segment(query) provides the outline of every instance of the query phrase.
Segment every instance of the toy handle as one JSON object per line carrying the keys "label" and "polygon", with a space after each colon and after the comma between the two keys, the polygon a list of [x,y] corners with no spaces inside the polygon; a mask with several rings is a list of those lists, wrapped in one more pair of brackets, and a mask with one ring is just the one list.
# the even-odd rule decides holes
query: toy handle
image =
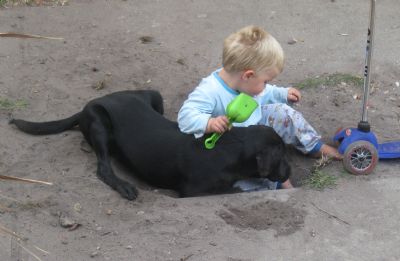
{"label": "toy handle", "polygon": [[216,141],[223,135],[219,133],[213,133],[210,137],[205,140],[205,147],[208,149],[213,149],[215,146]]}

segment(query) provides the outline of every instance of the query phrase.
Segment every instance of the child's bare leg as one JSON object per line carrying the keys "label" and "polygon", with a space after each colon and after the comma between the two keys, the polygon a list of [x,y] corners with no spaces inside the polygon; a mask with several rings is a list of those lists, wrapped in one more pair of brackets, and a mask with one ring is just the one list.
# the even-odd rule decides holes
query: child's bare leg
{"label": "child's bare leg", "polygon": [[290,181],[289,179],[287,180],[281,184],[283,190],[284,189],[288,189],[293,188],[293,186]]}
{"label": "child's bare leg", "polygon": [[342,160],[343,158],[343,156],[339,153],[337,149],[329,145],[325,144],[323,144],[318,152],[317,152],[311,155],[315,157],[317,157],[326,156],[336,160]]}

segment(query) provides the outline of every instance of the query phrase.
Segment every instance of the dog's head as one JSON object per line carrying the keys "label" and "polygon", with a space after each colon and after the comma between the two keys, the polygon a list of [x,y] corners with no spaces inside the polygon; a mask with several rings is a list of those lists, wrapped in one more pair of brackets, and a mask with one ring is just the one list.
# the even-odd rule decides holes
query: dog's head
{"label": "dog's head", "polygon": [[272,181],[284,182],[288,179],[291,174],[291,169],[286,156],[286,149],[283,143],[272,146],[269,146],[260,151],[256,156],[257,162],[258,171],[261,177],[265,177]]}

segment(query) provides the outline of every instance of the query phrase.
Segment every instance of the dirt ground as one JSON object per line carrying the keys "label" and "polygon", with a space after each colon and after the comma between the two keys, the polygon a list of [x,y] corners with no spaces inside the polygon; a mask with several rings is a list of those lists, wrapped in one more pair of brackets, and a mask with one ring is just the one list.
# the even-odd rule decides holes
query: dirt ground
{"label": "dirt ground", "polygon": [[[0,101],[21,101],[13,108],[0,107],[0,174],[54,182],[53,186],[0,181],[0,260],[250,260],[398,260],[400,236],[398,232],[399,190],[394,184],[398,184],[398,160],[379,163],[374,174],[367,177],[348,176],[338,161],[323,170],[338,178],[338,187],[320,192],[301,187],[292,190],[272,191],[180,199],[170,192],[158,190],[141,184],[139,198],[133,202],[127,201],[96,178],[96,156],[82,144],[82,135],[74,130],[58,135],[35,137],[19,132],[7,123],[11,116],[38,121],[51,120],[66,117],[80,110],[88,100],[119,90],[158,89],[164,97],[166,116],[173,120],[187,95],[201,79],[220,66],[222,42],[227,35],[246,25],[253,24],[264,27],[280,41],[286,54],[285,70],[274,83],[283,86],[290,86],[303,81],[337,73],[362,76],[369,9],[369,0],[343,0],[197,1],[71,0],[64,6],[17,7],[0,9],[0,33],[13,32],[59,37],[64,40],[0,38]],[[393,140],[399,137],[400,25],[400,3],[396,0],[382,0],[377,2],[377,15],[369,119],[379,140]],[[323,81],[319,86],[302,88],[303,100],[296,106],[328,142],[338,126],[356,126],[361,116],[361,88],[341,79],[331,86]],[[291,150],[290,157],[293,169],[292,181],[299,187],[315,161]],[[129,180],[128,171],[115,163],[116,173]],[[14,231],[22,240],[6,233],[4,227]]]}

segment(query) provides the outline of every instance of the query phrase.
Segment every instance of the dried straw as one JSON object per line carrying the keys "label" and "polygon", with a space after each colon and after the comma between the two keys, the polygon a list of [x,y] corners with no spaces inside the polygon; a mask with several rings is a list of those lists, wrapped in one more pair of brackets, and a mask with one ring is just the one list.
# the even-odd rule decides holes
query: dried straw
{"label": "dried straw", "polygon": [[8,176],[4,175],[0,175],[0,179],[6,180],[23,181],[21,182],[35,183],[49,185],[53,185],[53,183],[49,182],[42,181],[30,179],[21,178],[17,177]]}
{"label": "dried straw", "polygon": [[[21,236],[17,234],[13,231],[7,228],[0,224],[0,233],[2,232],[12,236],[12,239],[23,249],[30,255],[39,261],[41,261],[43,260],[39,257],[28,248],[26,243],[21,243],[25,241]],[[34,245],[30,246],[33,247],[38,250],[46,254],[49,254],[49,252],[42,249]]]}
{"label": "dried straw", "polygon": [[37,35],[31,34],[26,34],[10,32],[6,32],[8,33],[0,33],[0,37],[18,38],[24,38],[22,39],[28,38],[41,39],[58,40],[64,40],[64,38],[54,37],[50,37]]}

